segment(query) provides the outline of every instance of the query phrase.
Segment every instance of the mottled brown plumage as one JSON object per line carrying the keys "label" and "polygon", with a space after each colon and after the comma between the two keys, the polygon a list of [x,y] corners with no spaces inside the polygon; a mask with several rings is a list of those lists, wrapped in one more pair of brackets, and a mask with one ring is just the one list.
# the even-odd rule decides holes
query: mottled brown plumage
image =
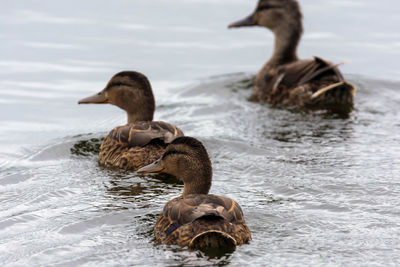
{"label": "mottled brown plumage", "polygon": [[297,47],[303,31],[302,24],[302,14],[297,0],[259,0],[255,12],[246,18],[237,22],[233,23],[228,27],[233,28],[247,26],[261,26],[269,28],[275,34],[275,47],[273,55],[258,73],[256,77],[252,100],[267,102],[272,104],[293,105],[300,108],[321,109],[326,109],[340,113],[346,113],[352,110],[353,104],[353,97],[356,91],[353,85],[345,81],[338,68],[338,64],[334,64],[321,58],[315,57],[313,59],[303,60],[298,59],[297,52]]}
{"label": "mottled brown plumage", "polygon": [[251,238],[250,232],[243,217],[243,213],[239,205],[232,199],[220,196],[192,194],[186,196],[182,196],[169,201],[164,208],[162,215],[158,219],[154,230],[156,239],[163,244],[176,244],[182,246],[190,246],[196,243],[195,237],[207,233],[218,232],[223,234],[228,240],[225,237],[219,244],[225,242],[235,245],[241,245],[249,242]]}
{"label": "mottled brown plumage", "polygon": [[99,93],[79,101],[79,104],[102,104],[107,103],[115,105],[126,111],[128,116],[128,124],[114,128],[103,140],[100,150],[100,163],[107,167],[115,167],[127,170],[136,170],[152,162],[161,156],[164,152],[166,147],[170,143],[176,138],[183,135],[182,131],[177,127],[165,122],[152,122],[155,109],[155,102],[150,83],[146,77],[141,73],[130,71],[125,71],[114,75],[107,85],[105,89]]}
{"label": "mottled brown plumage", "polygon": [[166,151],[162,157],[154,163],[140,169],[139,173],[163,172],[173,175],[184,182],[184,191],[181,196],[173,199],[166,204],[162,213],[156,223],[154,232],[157,241],[161,244],[179,245],[197,249],[202,249],[212,247],[220,247],[241,245],[247,243],[251,240],[251,233],[245,222],[243,213],[238,203],[231,199],[226,197],[208,194],[211,185],[212,175],[212,169],[210,160],[204,146],[196,139],[189,137],[181,137],[176,139],[167,147]]}

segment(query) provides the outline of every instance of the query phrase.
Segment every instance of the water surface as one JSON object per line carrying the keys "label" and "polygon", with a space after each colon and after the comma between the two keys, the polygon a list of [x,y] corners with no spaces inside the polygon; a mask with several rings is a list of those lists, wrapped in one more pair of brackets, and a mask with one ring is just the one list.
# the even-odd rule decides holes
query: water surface
{"label": "water surface", "polygon": [[[242,0],[198,1],[190,0],[124,1],[73,1],[65,2],[43,1],[5,1],[1,10],[0,48],[2,52],[0,60],[0,264],[13,266],[140,265],[196,265],[219,264],[263,266],[324,265],[400,265],[399,216],[400,139],[398,66],[400,37],[397,29],[399,4],[392,0],[383,5],[374,1],[303,1],[306,31],[299,53],[303,57],[317,55],[336,62],[352,61],[342,69],[348,79],[357,86],[356,107],[348,119],[279,109],[246,101],[251,92],[248,82],[272,52],[272,35],[263,29],[227,30],[225,25],[252,12],[255,2]],[[241,204],[253,236],[252,242],[221,258],[211,259],[201,253],[168,246],[154,246],[152,228],[166,201],[180,194],[183,185],[156,177],[140,177],[132,173],[109,171],[98,165],[98,156],[81,148],[85,144],[95,148],[111,128],[126,122],[125,113],[112,106],[77,106],[77,100],[102,89],[113,74],[124,69],[138,70],[148,75],[152,82],[157,101],[156,119],[178,124],[185,133],[203,141],[211,156],[214,170],[212,193],[232,197]]]}

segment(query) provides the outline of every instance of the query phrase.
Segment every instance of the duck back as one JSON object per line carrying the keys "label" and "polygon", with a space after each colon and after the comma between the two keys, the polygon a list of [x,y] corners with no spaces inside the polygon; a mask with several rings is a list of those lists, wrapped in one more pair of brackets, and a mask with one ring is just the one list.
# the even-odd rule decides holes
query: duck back
{"label": "duck back", "polygon": [[100,150],[100,162],[103,166],[120,168],[121,169],[134,171],[157,160],[165,151],[165,149],[174,139],[183,135],[182,131],[174,125],[163,122],[137,122],[114,128],[104,140],[102,143]]}
{"label": "duck back", "polygon": [[318,57],[312,59],[304,60],[299,60],[286,64],[275,67],[270,66],[266,64],[261,71],[257,74],[255,88],[253,93],[252,100],[257,101],[267,102],[274,105],[295,105],[302,108],[319,109],[328,109],[347,110],[352,108],[353,104],[353,96],[355,93],[355,88],[350,84],[346,82],[338,68],[339,64],[335,65],[330,62]]}
{"label": "duck back", "polygon": [[167,203],[155,226],[155,235],[158,242],[162,244],[176,244],[182,246],[187,246],[196,249],[203,249],[209,247],[234,246],[248,243],[251,239],[251,234],[245,222],[241,208],[235,201],[229,198],[215,195],[188,195],[188,196],[176,198]]}

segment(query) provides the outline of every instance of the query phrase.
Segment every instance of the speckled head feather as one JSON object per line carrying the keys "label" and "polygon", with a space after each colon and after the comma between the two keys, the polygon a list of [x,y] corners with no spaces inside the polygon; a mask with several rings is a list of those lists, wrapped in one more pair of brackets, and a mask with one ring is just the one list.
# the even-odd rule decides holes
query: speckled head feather
{"label": "speckled head feather", "polygon": [[170,144],[178,145],[180,144],[185,145],[192,148],[196,150],[197,152],[202,153],[208,158],[208,154],[205,148],[202,143],[198,140],[192,137],[181,137],[176,139]]}
{"label": "speckled head feather", "polygon": [[256,9],[254,13],[254,18],[257,25],[267,27],[276,32],[281,29],[294,31],[301,34],[303,30],[302,25],[302,15],[301,10],[299,4],[296,0],[260,0],[257,5]]}
{"label": "speckled head feather", "polygon": [[141,121],[152,121],[155,108],[155,102],[154,97],[150,83],[146,76],[138,72],[132,71],[123,71],[113,76],[105,88],[106,94],[112,102],[111,103],[127,111],[128,115],[128,122]]}
{"label": "speckled head feather", "polygon": [[175,176],[184,182],[185,186],[183,195],[192,194],[207,194],[210,190],[212,178],[212,165],[207,152],[202,143],[193,137],[179,137],[172,142],[167,148],[161,160],[161,163],[165,172]]}
{"label": "speckled head feather", "polygon": [[256,9],[256,13],[258,11],[269,9],[280,8],[289,10],[300,19],[302,18],[302,15],[300,10],[300,6],[297,0],[260,0],[257,5]]}
{"label": "speckled head feather", "polygon": [[132,71],[124,71],[114,75],[108,83],[104,90],[92,96],[83,99],[79,101],[79,104],[103,104],[107,103],[112,104],[126,111],[128,116],[128,123],[131,123],[139,121],[152,121],[155,108],[155,102],[154,97],[150,83],[146,76],[138,72]]}
{"label": "speckled head feather", "polygon": [[129,86],[136,85],[137,88],[144,91],[149,92],[148,88],[152,89],[151,88],[151,85],[149,81],[146,76],[141,73],[133,71],[123,71],[114,75],[111,79],[107,85],[107,87],[111,87],[117,85],[125,85]]}
{"label": "speckled head feather", "polygon": [[269,62],[270,65],[276,66],[294,61],[298,59],[297,54],[297,47],[303,31],[301,10],[297,1],[293,0],[260,0],[257,5],[255,10],[252,14],[245,18],[230,24],[229,28],[245,27],[250,26],[261,26],[269,29],[275,34],[275,48],[273,56]]}

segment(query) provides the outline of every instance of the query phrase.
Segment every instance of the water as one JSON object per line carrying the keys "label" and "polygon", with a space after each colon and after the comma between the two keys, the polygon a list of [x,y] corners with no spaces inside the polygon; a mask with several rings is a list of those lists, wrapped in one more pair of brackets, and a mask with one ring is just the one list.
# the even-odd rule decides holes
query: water
{"label": "water", "polygon": [[[269,56],[272,45],[272,35],[263,29],[226,30],[227,24],[248,14],[254,7],[254,1],[237,0],[203,1],[174,0],[138,1],[11,1],[5,0],[0,11],[0,105],[0,264],[12,266],[86,266],[145,265],[158,266],[219,264],[263,266],[324,265],[400,265],[399,216],[400,139],[398,66],[400,37],[398,30],[400,5],[394,0],[383,3],[374,1],[302,0],[306,32],[299,52],[302,57],[317,55],[336,62],[352,61],[342,69],[348,79],[357,86],[356,109],[347,119],[278,109],[249,102],[248,81]],[[241,204],[253,236],[252,242],[221,258],[210,258],[200,253],[174,247],[154,245],[152,228],[166,201],[180,194],[183,185],[158,177],[139,177],[132,173],[109,171],[98,165],[98,156],[91,152],[112,127],[123,124],[126,118],[123,112],[112,106],[77,106],[77,100],[100,90],[114,73],[126,69],[139,70],[151,78],[158,106],[155,118],[179,125],[184,132],[203,141],[211,156],[214,170],[212,193],[232,197]]]}

